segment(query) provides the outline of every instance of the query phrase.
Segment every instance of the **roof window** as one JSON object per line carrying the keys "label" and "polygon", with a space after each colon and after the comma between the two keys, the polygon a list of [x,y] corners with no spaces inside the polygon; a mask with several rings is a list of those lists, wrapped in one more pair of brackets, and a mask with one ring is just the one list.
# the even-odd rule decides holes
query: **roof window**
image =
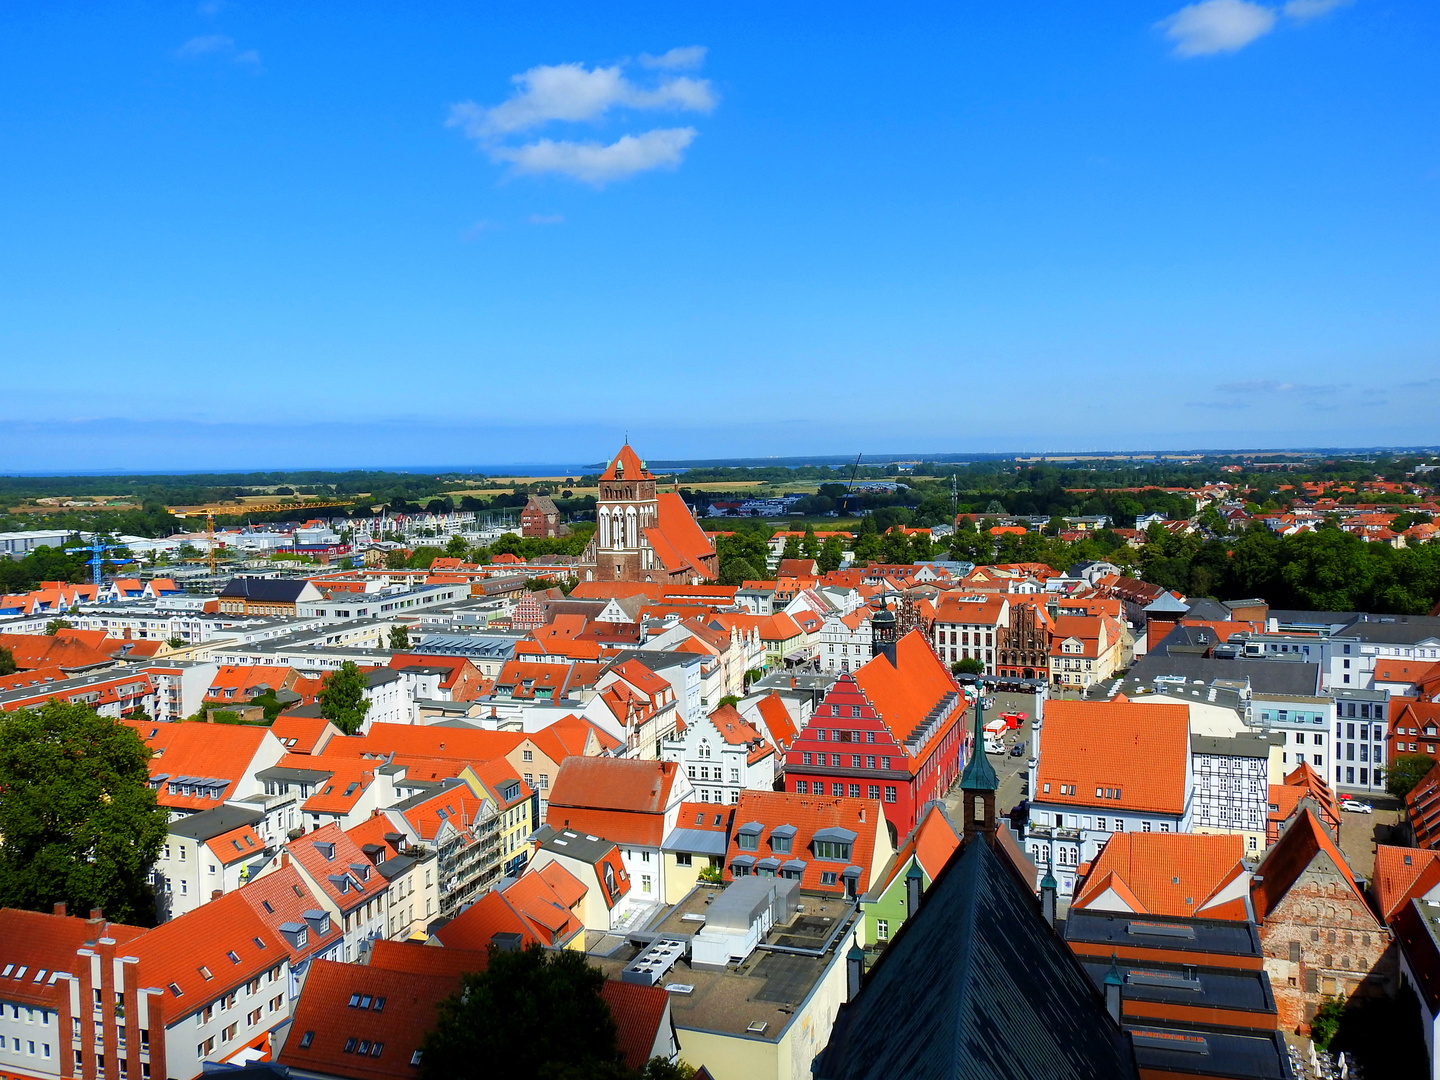
{"label": "roof window", "polygon": [[376,996],[372,1006],[372,1011],[382,1012],[386,1001],[386,996]]}
{"label": "roof window", "polygon": [[211,980],[214,977],[206,965],[202,965],[197,968],[200,975],[207,981]]}
{"label": "roof window", "polygon": [[168,988],[175,997],[179,997],[182,996],[182,991],[179,985],[174,982],[168,983]]}
{"label": "roof window", "polygon": [[300,1048],[305,1049],[309,1048],[313,1041],[315,1033],[312,1029],[304,1032],[300,1041]]}
{"label": "roof window", "polygon": [[240,964],[240,958],[237,953],[231,950],[226,953],[228,959],[234,964]]}

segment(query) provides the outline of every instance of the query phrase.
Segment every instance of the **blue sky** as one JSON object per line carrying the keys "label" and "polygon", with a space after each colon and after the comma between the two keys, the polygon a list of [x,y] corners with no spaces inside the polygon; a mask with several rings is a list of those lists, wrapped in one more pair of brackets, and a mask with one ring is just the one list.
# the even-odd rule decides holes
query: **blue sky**
{"label": "blue sky", "polygon": [[592,461],[605,457],[625,431],[647,456],[1436,443],[1440,433],[1440,4],[1386,0],[1079,4],[515,5],[234,3],[6,5],[0,88],[0,361],[9,437],[0,440],[0,469],[137,469]]}

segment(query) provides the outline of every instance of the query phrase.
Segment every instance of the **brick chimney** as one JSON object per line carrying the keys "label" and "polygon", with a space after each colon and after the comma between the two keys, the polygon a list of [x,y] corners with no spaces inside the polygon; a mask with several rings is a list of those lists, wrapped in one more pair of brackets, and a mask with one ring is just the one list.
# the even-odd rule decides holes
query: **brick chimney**
{"label": "brick chimney", "polygon": [[223,890],[219,889],[212,889],[210,900],[213,901],[220,899],[224,894]]}
{"label": "brick chimney", "polygon": [[53,914],[64,917],[66,914],[66,904],[63,900],[55,903],[53,907]]}

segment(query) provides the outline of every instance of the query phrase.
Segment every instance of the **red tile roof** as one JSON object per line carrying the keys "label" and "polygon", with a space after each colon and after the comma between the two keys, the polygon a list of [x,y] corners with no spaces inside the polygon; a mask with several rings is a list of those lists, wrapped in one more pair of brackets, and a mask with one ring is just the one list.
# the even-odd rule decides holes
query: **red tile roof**
{"label": "red tile roof", "polygon": [[[310,1073],[364,1080],[406,1080],[418,1074],[411,1059],[437,1021],[439,1002],[460,989],[461,981],[458,976],[418,974],[375,967],[318,960],[311,964],[286,1043],[277,1060],[281,1064]],[[369,1008],[350,1007],[351,1000],[368,1003]],[[373,1009],[378,999],[384,999],[381,1011]]]}
{"label": "red tile roof", "polygon": [[660,986],[647,986],[606,979],[600,992],[609,1008],[617,1026],[617,1046],[628,1068],[637,1071],[643,1069],[650,1057],[668,1010],[668,992]]}
{"label": "red tile roof", "polygon": [[[244,885],[237,893],[272,931],[286,950],[292,965],[304,959],[327,951],[343,940],[343,930],[327,915],[321,926],[308,926],[304,912],[322,910],[322,905],[293,864],[286,864]],[[280,926],[287,923],[307,924],[306,944],[299,948],[291,947],[288,940],[278,932]]]}
{"label": "red tile roof", "polygon": [[1317,858],[1325,856],[1341,876],[1361,908],[1374,917],[1346,859],[1312,810],[1306,807],[1268,851],[1258,867],[1252,884],[1251,895],[1256,920],[1263,924],[1268,916],[1277,908],[1293,885]]}
{"label": "red tile roof", "polygon": [[651,479],[655,477],[646,469],[636,453],[627,443],[623,445],[600,477],[600,481]]}
{"label": "red tile roof", "polygon": [[435,933],[435,937],[444,947],[473,951],[482,951],[488,949],[495,935],[501,933],[519,934],[522,948],[531,944],[550,945],[549,934],[542,938],[543,929],[529,924],[501,892],[492,890],[481,897]]}
{"label": "red tile roof", "polygon": [[[1046,703],[1034,799],[1048,803],[1113,806],[1117,809],[1182,814],[1187,797],[1186,780],[1190,754],[1188,707],[1182,704],[1143,704],[1088,701],[1053,700]],[[1097,803],[1096,788],[1116,792],[1115,797],[1103,796]],[[1074,788],[1074,794],[1062,793],[1062,786]]]}
{"label": "red tile roof", "polygon": [[128,954],[138,957],[137,985],[167,988],[165,1009],[167,1022],[188,1015],[286,961],[289,953],[282,938],[265,924],[238,891],[221,896],[144,934],[128,946]]}
{"label": "red tile roof", "polygon": [[226,865],[263,855],[265,848],[264,842],[250,825],[244,825],[207,840],[206,845],[222,865]]}
{"label": "red tile roof", "polygon": [[289,842],[286,847],[292,859],[343,913],[348,913],[372,899],[385,893],[387,884],[352,838],[335,823],[330,823]]}
{"label": "red tile roof", "polygon": [[378,939],[372,943],[369,964],[373,968],[416,974],[457,978],[468,973],[484,971],[488,966],[488,949],[479,951],[455,948],[438,948],[414,941],[403,942]]}
{"label": "red tile roof", "polygon": [[523,733],[447,727],[376,723],[365,736],[334,738],[325,749],[324,757],[361,756],[384,758],[393,753],[399,756],[459,761],[467,763],[488,761],[507,755],[527,737]]}
{"label": "red tile roof", "polygon": [[0,998],[10,1002],[58,1008],[63,987],[56,987],[46,975],[35,981],[42,972],[75,971],[77,949],[108,936],[123,945],[146,933],[142,928],[106,922],[103,918],[94,923],[79,917],[27,911],[11,908],[0,908],[0,970],[10,970],[11,974],[0,978]]}
{"label": "red tile roof", "polygon": [[767,729],[771,740],[782,749],[787,749],[794,740],[798,732],[796,727],[778,692],[771,691],[755,705]]}
{"label": "red tile roof", "polygon": [[[888,828],[878,800],[809,796],[783,792],[741,791],[739,803],[734,808],[734,828],[725,858],[725,878],[733,881],[733,866],[736,856],[752,856],[756,861],[774,856],[782,862],[800,860],[806,864],[801,879],[801,889],[840,895],[845,889],[837,875],[850,864],[861,868],[856,894],[868,891],[878,829]],[[829,828],[845,829],[856,834],[848,862],[819,861],[812,847],[816,832]],[[740,830],[749,822],[760,822],[762,829],[756,851],[742,850],[739,846]],[[788,853],[775,851],[770,844],[773,830],[789,824],[796,829]],[[836,884],[822,884],[821,875],[826,872],[837,873]]]}
{"label": "red tile roof", "polygon": [[1371,885],[1383,919],[1389,923],[1412,898],[1423,896],[1440,884],[1440,851],[1382,845],[1376,845],[1376,855]]}
{"label": "red tile roof", "polygon": [[678,763],[602,757],[570,757],[562,763],[550,791],[548,819],[552,825],[565,824],[580,831],[590,832],[614,842],[659,847],[664,835],[664,815],[679,768]]}
{"label": "red tile roof", "polygon": [[[137,732],[153,753],[148,763],[150,775],[167,774],[167,779],[161,786],[156,800],[162,805],[177,809],[200,810],[209,809],[234,796],[240,781],[268,739],[274,738],[268,729],[254,726],[188,723],[161,723],[150,721],[124,720],[125,724]],[[212,789],[218,798],[178,794],[175,781],[182,777],[223,779],[228,785],[222,789]]]}
{"label": "red tile roof", "polygon": [[304,717],[288,716],[281,714],[270,726],[271,733],[275,735],[290,753],[301,754],[315,754],[323,751],[330,738],[340,734],[339,730],[323,717]]}
{"label": "red tile roof", "polygon": [[[1197,916],[1213,896],[1243,874],[1244,838],[1237,834],[1214,835],[1144,832],[1115,834],[1108,839],[1076,894],[1074,907],[1087,908],[1110,887],[1120,893],[1136,913],[1185,917]],[[1203,912],[1203,917],[1245,920],[1248,916],[1242,898]]]}

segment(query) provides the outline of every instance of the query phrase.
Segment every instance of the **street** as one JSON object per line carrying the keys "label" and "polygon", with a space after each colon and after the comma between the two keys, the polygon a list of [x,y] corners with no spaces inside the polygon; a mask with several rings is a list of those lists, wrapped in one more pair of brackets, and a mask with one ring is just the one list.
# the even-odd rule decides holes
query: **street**
{"label": "street", "polygon": [[[1007,732],[1004,737],[1005,755],[990,754],[989,760],[999,779],[999,784],[996,794],[996,807],[999,814],[1008,816],[1010,810],[1026,796],[1023,792],[1023,785],[1027,777],[1032,725],[1035,708],[1035,696],[1026,694],[995,693],[995,707],[985,709],[984,718],[986,722],[1012,711],[1026,714],[1026,719],[1017,730]],[[944,799],[946,809],[957,826],[963,821],[963,810],[958,781]],[[1022,756],[1012,757],[1008,751],[1019,742],[1026,743],[1026,751]],[[967,730],[974,730],[974,707],[966,711]]]}

